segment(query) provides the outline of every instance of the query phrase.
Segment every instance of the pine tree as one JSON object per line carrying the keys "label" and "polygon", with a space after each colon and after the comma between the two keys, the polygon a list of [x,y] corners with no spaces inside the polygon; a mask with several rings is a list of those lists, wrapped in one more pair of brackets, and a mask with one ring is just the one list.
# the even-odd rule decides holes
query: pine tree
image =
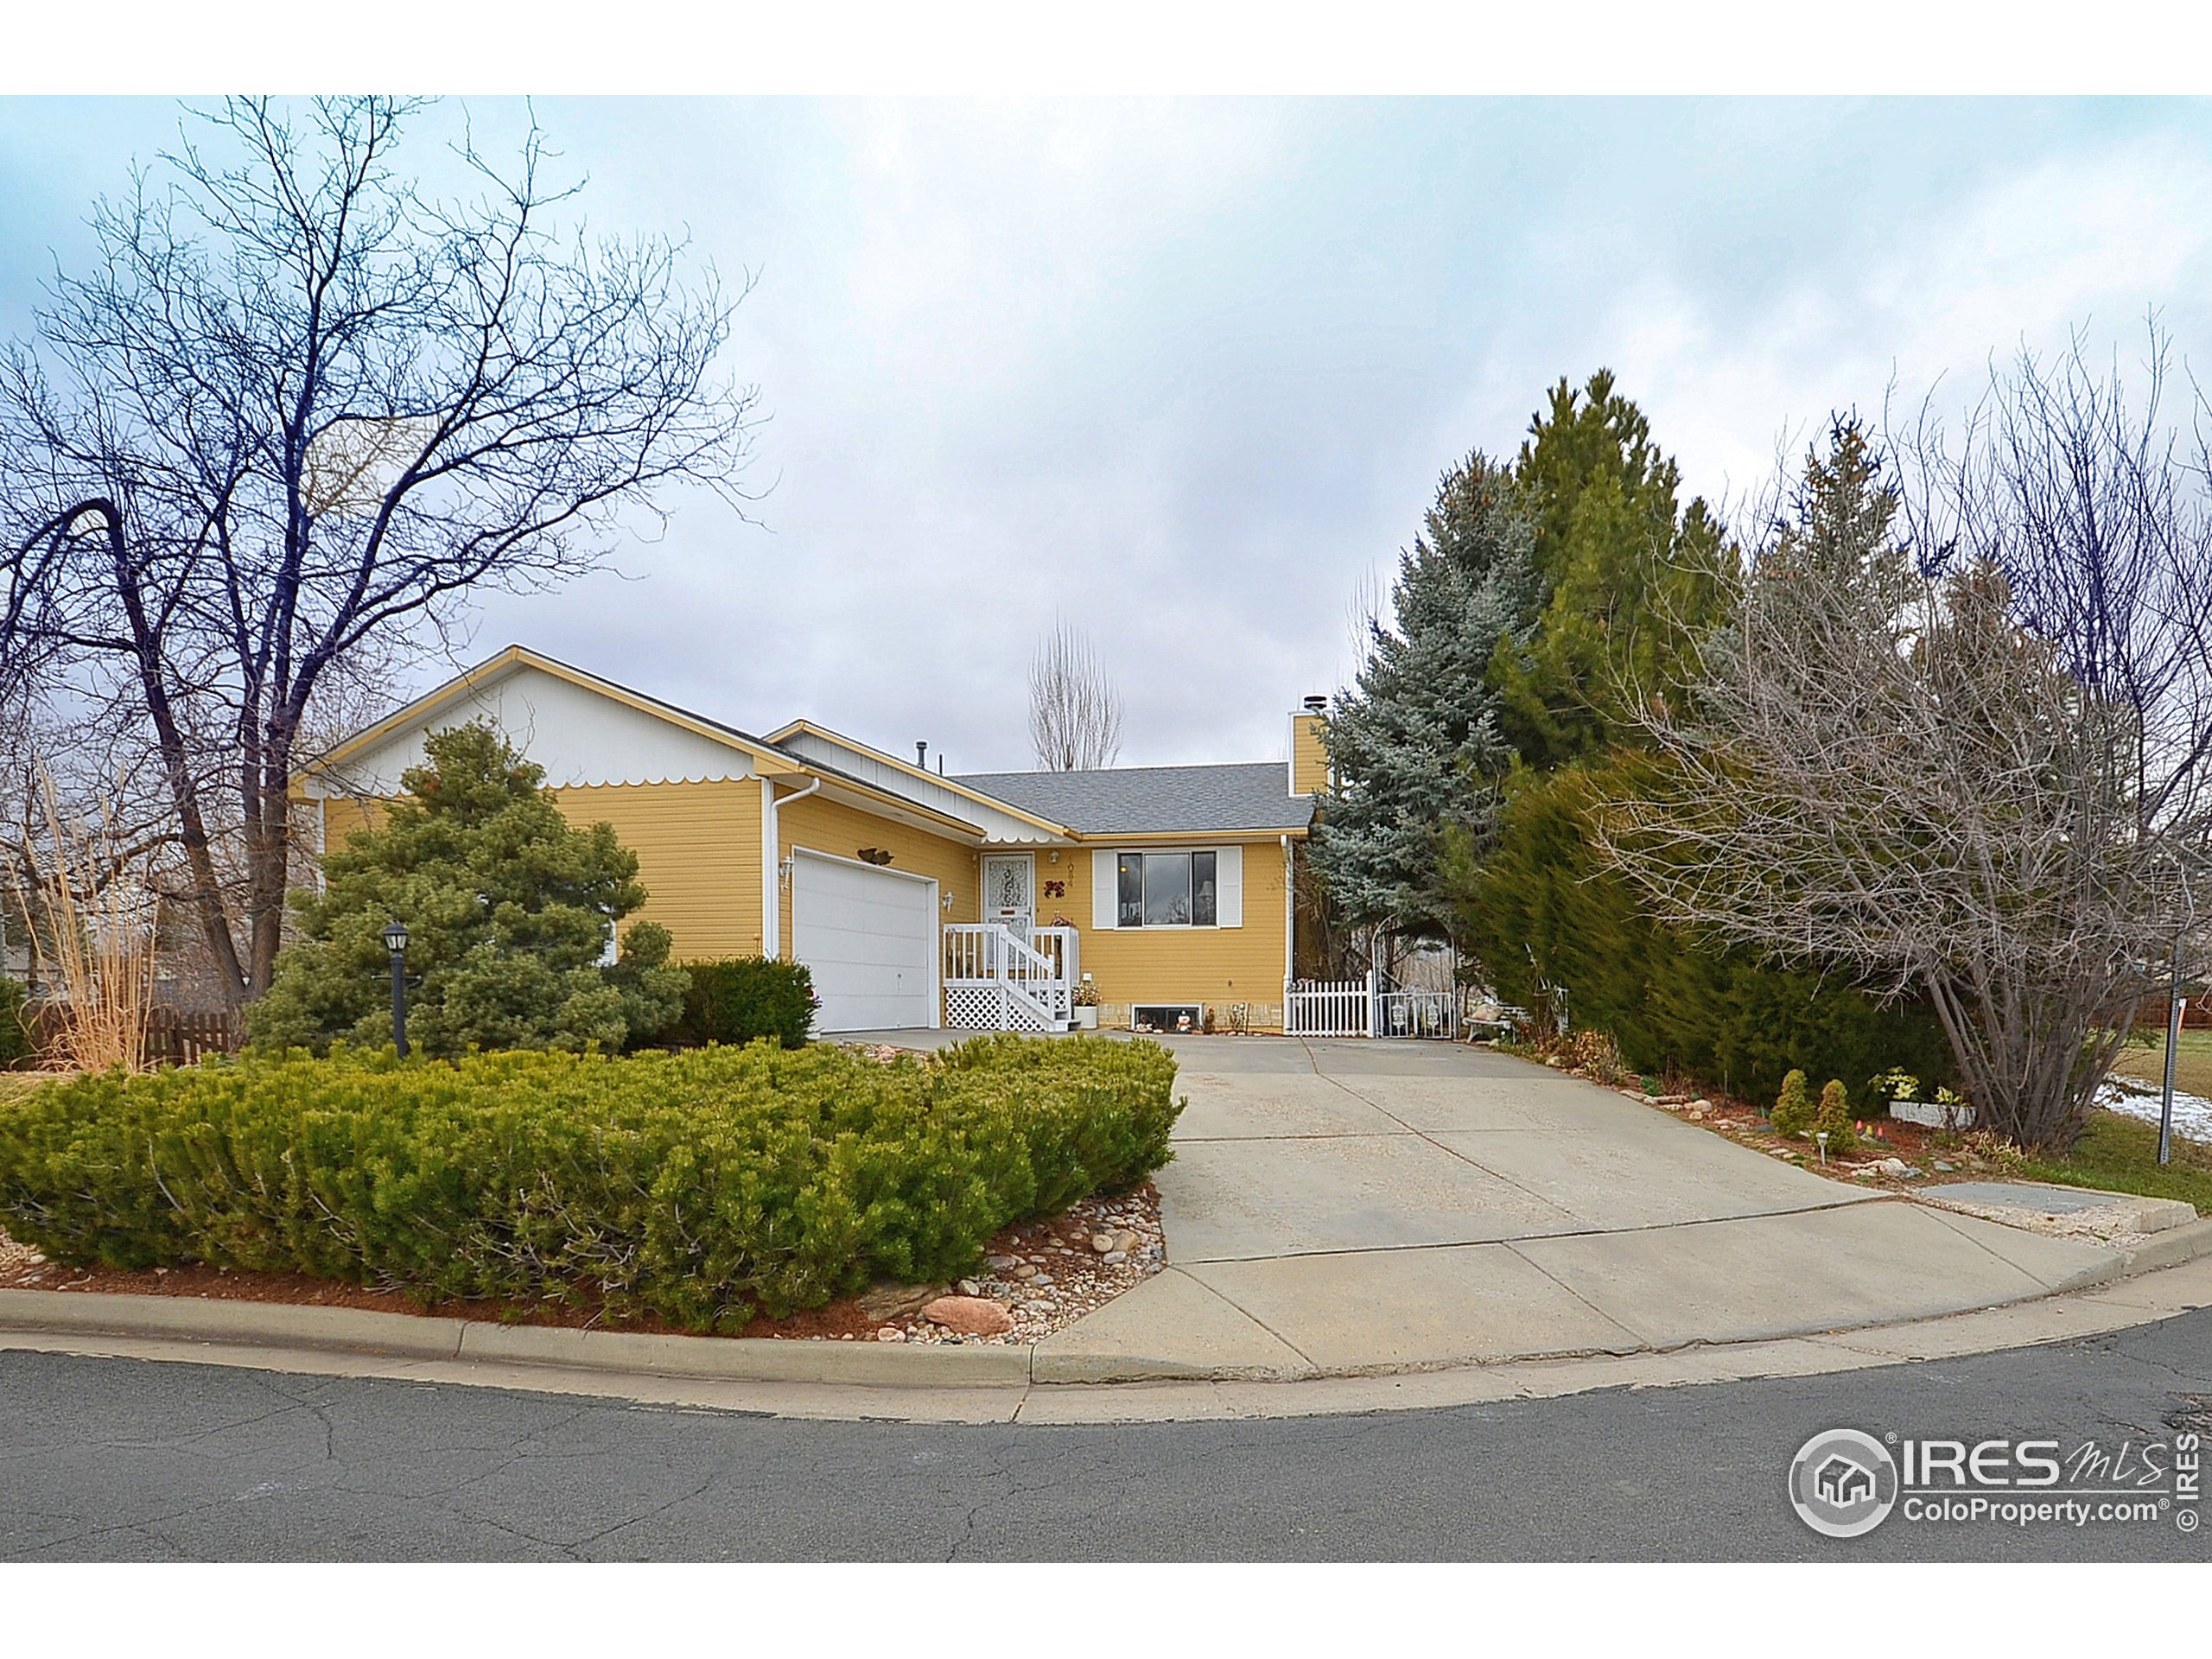
{"label": "pine tree", "polygon": [[1313,857],[1337,906],[1351,919],[1414,937],[1448,938],[1452,913],[1442,870],[1442,847],[1454,832],[1480,841],[1494,824],[1497,780],[1513,755],[1497,725],[1498,696],[1486,681],[1497,650],[1525,629],[1535,606],[1531,531],[1510,473],[1478,452],[1445,474],[1420,535],[1399,560],[1388,626],[1377,621],[1355,690],[1339,696],[1325,733],[1335,783],[1322,801]]}
{"label": "pine tree", "polygon": [[421,977],[410,999],[410,1040],[428,1053],[450,1056],[467,1048],[619,1048],[662,1030],[679,1014],[689,975],[667,964],[671,937],[658,924],[637,923],[623,933],[618,962],[601,965],[616,924],[645,901],[635,855],[620,845],[609,824],[570,827],[543,783],[543,769],[522,758],[495,729],[475,723],[428,735],[426,764],[409,770],[381,827],[359,832],[324,858],[324,891],[295,896],[299,935],[280,952],[274,985],[249,1015],[257,1044],[326,1051],[333,1039],[378,1046],[392,1039],[384,926],[397,918],[409,927],[408,968]]}
{"label": "pine tree", "polygon": [[1492,664],[1491,683],[1502,699],[1501,726],[1524,761],[1542,770],[1597,754],[1621,740],[1627,703],[1670,693],[1692,632],[1713,620],[1726,588],[1719,577],[1728,555],[1719,526],[1700,498],[1679,511],[1680,468],[1651,442],[1647,418],[1601,369],[1579,394],[1562,378],[1522,448],[1515,471],[1535,527],[1533,551],[1541,610],[1536,627],[1506,643]]}

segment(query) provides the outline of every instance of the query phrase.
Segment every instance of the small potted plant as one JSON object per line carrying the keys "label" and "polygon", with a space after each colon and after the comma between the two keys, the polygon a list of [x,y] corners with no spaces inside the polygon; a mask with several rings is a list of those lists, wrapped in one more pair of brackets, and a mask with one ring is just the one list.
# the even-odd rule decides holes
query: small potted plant
{"label": "small potted plant", "polygon": [[1082,1030],[1094,1031],[1098,1029],[1100,997],[1091,975],[1085,973],[1073,991],[1071,998],[1075,1027]]}

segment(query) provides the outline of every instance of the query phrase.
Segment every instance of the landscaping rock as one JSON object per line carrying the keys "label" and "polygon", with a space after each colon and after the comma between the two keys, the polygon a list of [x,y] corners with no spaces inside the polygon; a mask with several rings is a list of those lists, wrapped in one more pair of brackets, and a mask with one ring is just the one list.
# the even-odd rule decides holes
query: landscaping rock
{"label": "landscaping rock", "polygon": [[1124,1250],[1116,1249],[1107,1254],[1100,1259],[1103,1264],[1111,1266],[1121,1264],[1128,1259],[1128,1253]]}
{"label": "landscaping rock", "polygon": [[1008,1255],[993,1255],[986,1257],[986,1266],[995,1273],[1003,1273],[1017,1268],[1020,1264],[1020,1257]]}
{"label": "landscaping rock", "polygon": [[894,1326],[887,1325],[878,1330],[875,1338],[880,1342],[893,1343],[904,1343],[907,1338],[905,1332]]}
{"label": "landscaping rock", "polygon": [[971,1279],[963,1279],[958,1281],[957,1288],[962,1296],[972,1298],[978,1296],[982,1294],[982,1287],[979,1282]]}
{"label": "landscaping rock", "polygon": [[944,1294],[945,1287],[929,1285],[905,1285],[886,1282],[873,1286],[855,1299],[856,1306],[866,1317],[882,1325],[920,1312],[925,1304]]}
{"label": "landscaping rock", "polygon": [[1116,1250],[1126,1254],[1138,1248],[1143,1242],[1141,1236],[1132,1229],[1126,1228],[1115,1235],[1114,1246]]}
{"label": "landscaping rock", "polygon": [[1092,1236],[1090,1245],[1093,1251],[1102,1255],[1111,1251],[1116,1248],[1113,1234],[1101,1232]]}
{"label": "landscaping rock", "polygon": [[1007,1307],[995,1300],[972,1296],[942,1296],[931,1301],[920,1309],[924,1319],[962,1335],[992,1336],[1006,1334],[1013,1329],[1014,1320]]}

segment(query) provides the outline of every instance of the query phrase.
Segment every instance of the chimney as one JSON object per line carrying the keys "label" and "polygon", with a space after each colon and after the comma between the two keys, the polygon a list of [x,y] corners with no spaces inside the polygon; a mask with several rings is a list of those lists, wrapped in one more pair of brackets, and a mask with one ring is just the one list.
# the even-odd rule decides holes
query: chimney
{"label": "chimney", "polygon": [[1289,793],[1294,796],[1309,795],[1325,789],[1329,782],[1329,766],[1323,734],[1326,723],[1327,698],[1320,694],[1305,696],[1301,708],[1290,716],[1291,738],[1288,774]]}

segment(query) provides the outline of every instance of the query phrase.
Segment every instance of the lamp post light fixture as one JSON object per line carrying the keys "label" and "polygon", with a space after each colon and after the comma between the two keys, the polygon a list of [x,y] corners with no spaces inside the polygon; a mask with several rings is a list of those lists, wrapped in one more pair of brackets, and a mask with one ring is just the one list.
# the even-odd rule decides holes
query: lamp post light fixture
{"label": "lamp post light fixture", "polygon": [[410,936],[404,923],[394,918],[383,931],[382,938],[390,957],[394,1040],[397,1055],[404,1059],[410,1052],[405,1027],[405,968],[404,955]]}

